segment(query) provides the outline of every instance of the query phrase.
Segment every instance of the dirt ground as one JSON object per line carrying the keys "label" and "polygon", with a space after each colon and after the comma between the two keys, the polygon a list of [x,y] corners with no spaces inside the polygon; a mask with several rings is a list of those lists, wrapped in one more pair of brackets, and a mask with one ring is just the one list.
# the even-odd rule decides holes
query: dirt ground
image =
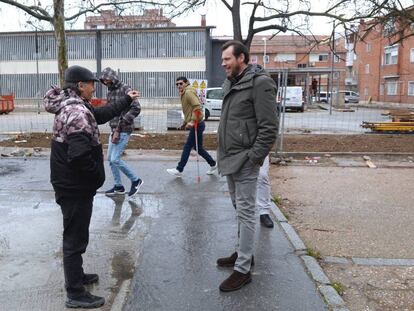
{"label": "dirt ground", "polygon": [[[320,260],[321,266],[331,281],[337,285],[347,306],[350,311],[414,311],[414,250],[412,245],[414,230],[414,211],[412,207],[412,187],[414,180],[414,160],[412,155],[369,155],[376,168],[369,168],[361,155],[336,155],[318,157],[317,162],[311,162],[303,157],[296,157],[282,166],[271,165],[270,174],[273,197],[282,211],[308,248],[308,254]],[[370,261],[366,263],[358,263],[357,258]],[[326,260],[331,256],[335,257],[337,262]],[[384,262],[394,260],[393,266]]]}
{"label": "dirt ground", "polygon": [[[292,152],[383,152],[393,153],[397,152],[410,153],[414,153],[414,134],[374,134],[352,135],[308,135],[285,135],[283,151]],[[128,149],[152,149],[181,150],[185,139],[185,132],[175,132],[164,134],[144,134],[134,133],[132,136],[128,145]],[[0,146],[7,147],[41,147],[45,148],[50,147],[50,142],[51,138],[50,134],[34,133],[14,136],[8,140],[0,141]],[[214,150],[217,148],[217,139],[216,134],[206,134],[204,137],[204,145],[207,150]],[[108,134],[101,134],[101,141],[105,143],[108,139]]]}

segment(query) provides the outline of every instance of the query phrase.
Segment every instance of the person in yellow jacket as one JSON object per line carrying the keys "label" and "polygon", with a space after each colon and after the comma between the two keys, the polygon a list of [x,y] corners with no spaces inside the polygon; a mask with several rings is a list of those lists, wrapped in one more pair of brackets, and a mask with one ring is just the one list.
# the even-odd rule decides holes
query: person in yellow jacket
{"label": "person in yellow jacket", "polygon": [[197,132],[198,154],[205,159],[210,166],[210,168],[207,172],[208,176],[214,174],[217,170],[217,163],[203,147],[203,133],[205,129],[204,117],[199,99],[194,88],[190,86],[187,77],[181,76],[176,79],[176,86],[179,92],[184,118],[184,122],[183,127],[189,131],[187,139],[182,152],[181,158],[176,168],[167,169],[167,172],[172,175],[178,177],[182,177],[183,171],[190,155],[191,149],[196,149],[196,139],[195,122],[198,122]]}

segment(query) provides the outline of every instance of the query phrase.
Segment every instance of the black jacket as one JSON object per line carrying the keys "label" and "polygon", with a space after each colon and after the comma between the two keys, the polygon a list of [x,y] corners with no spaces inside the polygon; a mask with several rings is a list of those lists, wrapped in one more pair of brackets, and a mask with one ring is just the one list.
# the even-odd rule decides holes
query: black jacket
{"label": "black jacket", "polygon": [[58,195],[88,195],[96,193],[96,191],[104,182],[105,178],[103,154],[102,146],[99,139],[99,133],[98,124],[102,124],[107,122],[115,116],[118,115],[130,105],[132,100],[129,96],[126,96],[115,103],[96,108],[92,107],[89,102],[82,99],[72,91],[61,91],[58,89],[52,89],[47,92],[44,100],[44,104],[47,111],[55,114],[51,152],[50,166],[51,172],[51,182],[55,190]]}

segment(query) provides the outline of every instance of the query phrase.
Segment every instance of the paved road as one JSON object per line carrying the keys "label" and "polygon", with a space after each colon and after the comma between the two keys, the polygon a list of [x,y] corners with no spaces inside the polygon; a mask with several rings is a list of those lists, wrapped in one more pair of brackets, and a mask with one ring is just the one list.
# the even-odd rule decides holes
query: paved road
{"label": "paved road", "polygon": [[[132,203],[127,200],[114,201],[100,193],[95,198],[91,229],[90,245],[84,257],[86,270],[100,274],[100,283],[92,288],[92,292],[105,296],[108,304],[101,310],[120,310],[130,283],[131,287],[125,310],[271,310],[313,311],[326,310],[326,306],[300,260],[278,226],[271,230],[259,227],[257,231],[256,265],[253,271],[253,282],[238,292],[225,294],[219,292],[218,285],[232,271],[216,268],[215,258],[232,253],[236,231],[234,213],[227,192],[224,178],[202,175],[201,185],[195,183],[196,164],[193,156],[186,169],[184,178],[178,180],[166,174],[165,169],[174,166],[179,155],[168,156],[152,153],[144,155],[139,152],[128,151],[127,159],[145,182],[141,192]],[[47,157],[23,159],[0,158],[0,304],[4,310],[62,310],[64,299],[61,244],[61,217],[59,209],[54,202],[53,192],[48,181],[49,162]],[[112,186],[110,175],[102,190]],[[204,161],[201,166],[202,172],[208,169]]]}
{"label": "paved road", "polygon": [[[388,121],[389,119],[381,114],[384,110],[360,108],[352,112],[347,112],[333,111],[331,115],[328,110],[310,109],[303,113],[289,112],[285,113],[285,131],[292,133],[301,133],[305,131],[310,131],[313,133],[336,133],[355,134],[367,131],[359,126],[364,121]],[[14,112],[7,115],[0,115],[0,133],[11,132],[50,132],[52,127],[53,119],[53,115],[45,112],[38,113],[36,112]],[[141,125],[144,131],[149,132],[163,133],[167,131],[167,109],[143,109],[141,115]],[[212,119],[206,122],[206,132],[216,132],[218,125],[218,118]],[[103,133],[108,131],[108,126],[104,125],[100,127]]]}

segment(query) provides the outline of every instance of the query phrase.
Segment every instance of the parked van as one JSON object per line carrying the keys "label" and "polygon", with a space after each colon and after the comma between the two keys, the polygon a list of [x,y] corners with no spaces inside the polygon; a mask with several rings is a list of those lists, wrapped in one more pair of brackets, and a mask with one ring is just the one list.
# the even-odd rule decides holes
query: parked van
{"label": "parked van", "polygon": [[207,88],[206,91],[206,97],[204,107],[204,112],[205,120],[208,120],[209,117],[220,117],[221,115],[222,105],[223,101],[224,93],[221,87],[216,87],[214,88]]}
{"label": "parked van", "polygon": [[[288,86],[286,88],[285,105],[285,109],[298,110],[296,111],[304,112],[304,108],[303,91],[302,87],[298,86]],[[280,104],[282,95],[283,88],[279,88],[278,92],[277,93],[277,98],[276,100],[278,104]]]}

